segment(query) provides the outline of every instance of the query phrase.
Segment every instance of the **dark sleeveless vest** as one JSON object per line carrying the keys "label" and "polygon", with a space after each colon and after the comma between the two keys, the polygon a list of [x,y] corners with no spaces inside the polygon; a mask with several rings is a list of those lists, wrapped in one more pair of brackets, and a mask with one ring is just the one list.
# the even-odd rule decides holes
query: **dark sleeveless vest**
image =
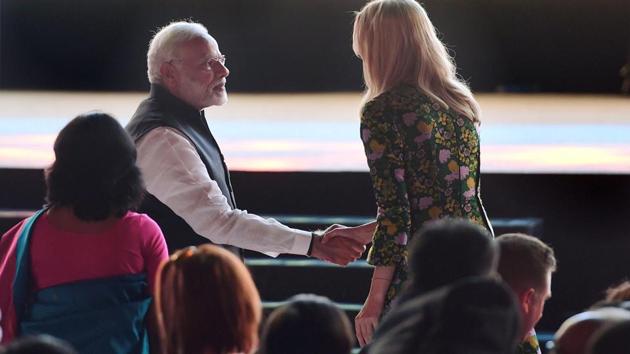
{"label": "dark sleeveless vest", "polygon": [[[136,143],[145,135],[152,130],[159,127],[166,127],[174,129],[186,136],[193,144],[207,170],[209,175],[218,185],[230,206],[234,209],[236,205],[233,194],[228,170],[224,162],[224,158],[216,141],[210,131],[203,113],[173,95],[164,88],[158,85],[151,85],[150,96],[140,104],[126,128]],[[185,221],[154,196],[147,192],[139,211],[147,214],[158,223],[164,234],[170,253],[178,249],[193,245],[199,245],[210,241],[206,238],[197,234]],[[240,249],[236,247],[223,245],[227,249],[240,256]]]}

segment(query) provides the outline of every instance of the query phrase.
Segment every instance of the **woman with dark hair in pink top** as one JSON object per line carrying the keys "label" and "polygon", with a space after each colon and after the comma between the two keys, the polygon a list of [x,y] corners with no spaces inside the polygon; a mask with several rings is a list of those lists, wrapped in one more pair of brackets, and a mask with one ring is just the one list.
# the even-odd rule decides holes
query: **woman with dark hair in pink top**
{"label": "woman with dark hair in pink top", "polygon": [[0,242],[0,286],[8,291],[0,298],[1,322],[5,343],[19,336],[43,333],[67,340],[81,353],[148,353],[148,341],[145,318],[150,306],[153,280],[160,262],[168,257],[164,238],[157,224],[145,215],[130,211],[138,205],[142,197],[143,185],[139,171],[135,164],[136,154],[133,142],[117,121],[106,113],[92,112],[78,116],[62,129],[54,143],[55,161],[46,171],[46,206],[31,217],[21,222],[6,233]]}

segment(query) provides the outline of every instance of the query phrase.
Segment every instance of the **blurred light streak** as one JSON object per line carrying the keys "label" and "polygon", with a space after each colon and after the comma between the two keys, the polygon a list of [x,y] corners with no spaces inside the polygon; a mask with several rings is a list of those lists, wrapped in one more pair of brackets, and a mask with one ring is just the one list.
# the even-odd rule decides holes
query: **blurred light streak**
{"label": "blurred light streak", "polygon": [[[481,131],[482,171],[488,173],[597,173],[630,174],[630,100],[619,96],[534,94],[479,94],[478,98],[483,109]],[[222,149],[230,169],[250,171],[368,171],[358,131],[359,120],[358,115],[359,93],[318,93],[312,94],[230,94],[229,105],[209,108],[206,113],[210,126]],[[17,92],[0,92],[0,167],[43,168],[54,160],[52,148],[57,132],[76,114],[96,108],[112,112],[124,125],[146,94],[142,93]]]}

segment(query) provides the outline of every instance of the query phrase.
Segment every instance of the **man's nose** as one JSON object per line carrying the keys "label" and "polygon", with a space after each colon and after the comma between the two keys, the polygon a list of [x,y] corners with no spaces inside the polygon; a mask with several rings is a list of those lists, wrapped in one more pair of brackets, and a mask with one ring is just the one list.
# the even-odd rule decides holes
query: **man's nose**
{"label": "man's nose", "polygon": [[229,76],[230,72],[226,65],[220,63],[216,63],[219,64],[217,72],[221,77],[225,77]]}

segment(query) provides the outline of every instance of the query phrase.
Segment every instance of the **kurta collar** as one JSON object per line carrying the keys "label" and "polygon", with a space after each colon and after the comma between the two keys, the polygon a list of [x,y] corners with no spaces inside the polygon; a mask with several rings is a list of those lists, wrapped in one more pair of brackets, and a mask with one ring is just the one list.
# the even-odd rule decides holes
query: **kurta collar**
{"label": "kurta collar", "polygon": [[151,84],[150,93],[150,98],[153,98],[160,102],[163,102],[168,107],[176,111],[184,114],[188,117],[189,116],[198,118],[200,117],[204,118],[203,110],[201,111],[198,110],[179,98],[175,96],[162,86],[158,84]]}

